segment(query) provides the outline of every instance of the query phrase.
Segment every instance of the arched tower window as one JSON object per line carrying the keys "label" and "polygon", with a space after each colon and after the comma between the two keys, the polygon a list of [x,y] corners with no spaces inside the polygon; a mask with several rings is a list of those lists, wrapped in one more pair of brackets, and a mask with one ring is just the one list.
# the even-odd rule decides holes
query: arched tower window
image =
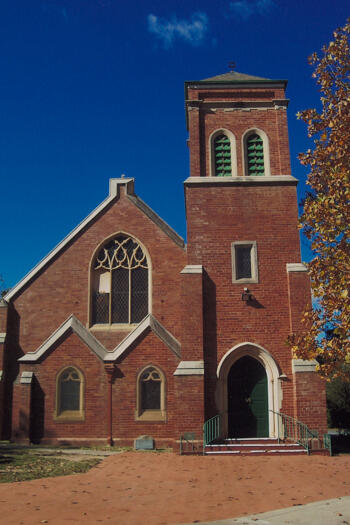
{"label": "arched tower window", "polygon": [[261,136],[254,132],[246,136],[246,148],[247,170],[247,175],[265,175],[264,149],[263,140]]}
{"label": "arched tower window", "polygon": [[166,416],[165,407],[165,380],[164,376],[160,370],[154,366],[148,366],[140,372],[137,382],[137,408],[136,413],[137,419],[156,420],[164,420]]}
{"label": "arched tower window", "polygon": [[92,324],[128,324],[139,323],[148,313],[148,292],[149,286],[148,263],[146,255],[138,242],[131,237],[121,233],[106,243],[99,251],[93,263]]}
{"label": "arched tower window", "polygon": [[215,176],[232,176],[232,170],[231,147],[231,142],[229,137],[225,133],[221,133],[216,135],[213,142],[214,169]]}
{"label": "arched tower window", "polygon": [[57,377],[56,386],[56,417],[60,418],[77,419],[81,419],[84,417],[83,408],[83,395],[84,383],[82,374],[77,368],[70,366],[61,371]]}

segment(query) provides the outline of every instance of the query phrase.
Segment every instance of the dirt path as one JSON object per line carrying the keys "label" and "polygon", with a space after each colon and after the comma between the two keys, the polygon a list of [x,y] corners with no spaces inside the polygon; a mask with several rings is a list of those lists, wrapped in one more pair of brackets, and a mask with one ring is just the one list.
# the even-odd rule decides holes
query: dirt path
{"label": "dirt path", "polygon": [[309,457],[206,457],[198,456],[186,457],[168,453],[140,453],[130,452],[107,457],[100,465],[84,474],[7,484],[0,484],[0,525],[28,525],[44,523],[51,525],[74,524],[94,525],[100,523],[123,525],[161,525],[229,518],[241,515],[266,511],[350,494],[350,456],[328,457],[317,456]]}

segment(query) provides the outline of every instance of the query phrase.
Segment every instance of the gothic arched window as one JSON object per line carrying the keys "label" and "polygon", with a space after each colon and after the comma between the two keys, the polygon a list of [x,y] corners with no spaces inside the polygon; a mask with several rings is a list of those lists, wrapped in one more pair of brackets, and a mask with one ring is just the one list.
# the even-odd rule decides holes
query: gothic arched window
{"label": "gothic arched window", "polygon": [[139,243],[131,237],[124,234],[120,234],[106,243],[99,251],[92,265],[93,275],[92,318],[92,324],[128,324],[139,323],[148,313],[149,282],[147,258]]}
{"label": "gothic arched window", "polygon": [[255,176],[260,175],[265,175],[264,148],[263,138],[257,133],[253,132],[248,135],[245,140],[246,160],[246,175],[251,175]]}
{"label": "gothic arched window", "polygon": [[77,368],[70,366],[61,371],[57,377],[56,386],[56,417],[79,419],[84,418],[83,407],[83,395],[84,383],[82,374]]}
{"label": "gothic arched window", "polygon": [[165,380],[161,371],[157,368],[153,366],[148,366],[140,372],[137,382],[137,419],[158,420],[165,419],[166,414],[165,411]]}
{"label": "gothic arched window", "polygon": [[213,144],[214,170],[215,176],[232,176],[231,144],[230,138],[224,133],[220,133],[214,137]]}

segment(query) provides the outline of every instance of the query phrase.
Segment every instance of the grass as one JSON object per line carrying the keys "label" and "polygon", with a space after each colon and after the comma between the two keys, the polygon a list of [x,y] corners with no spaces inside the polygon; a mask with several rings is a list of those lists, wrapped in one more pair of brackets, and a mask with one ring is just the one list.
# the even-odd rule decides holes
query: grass
{"label": "grass", "polygon": [[47,477],[51,477],[69,475],[76,473],[84,473],[99,463],[104,458],[89,458],[79,459],[75,458],[69,459],[65,457],[60,457],[58,452],[54,457],[26,450],[20,450],[15,450],[0,451],[0,483],[5,483],[32,480]]}

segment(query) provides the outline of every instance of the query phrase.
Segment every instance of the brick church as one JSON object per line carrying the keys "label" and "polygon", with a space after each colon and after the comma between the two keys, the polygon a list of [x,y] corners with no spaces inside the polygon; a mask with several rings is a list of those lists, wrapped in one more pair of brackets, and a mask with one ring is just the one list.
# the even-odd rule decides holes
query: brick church
{"label": "brick church", "polygon": [[200,441],[204,422],[218,417],[221,437],[276,437],[279,413],[285,414],[322,433],[326,430],[325,387],[316,372],[314,362],[293,359],[286,337],[301,330],[300,317],[310,298],[309,278],[301,261],[297,216],[296,179],[291,175],[288,140],[286,82],[233,72],[185,84],[187,125],[189,133],[190,175],[184,182],[188,244],[137,195],[133,178],[110,179],[108,197],[0,301],[1,415],[1,437],[19,442],[132,445],[137,436],[152,436],[157,447],[177,447],[181,434],[192,431]]}

